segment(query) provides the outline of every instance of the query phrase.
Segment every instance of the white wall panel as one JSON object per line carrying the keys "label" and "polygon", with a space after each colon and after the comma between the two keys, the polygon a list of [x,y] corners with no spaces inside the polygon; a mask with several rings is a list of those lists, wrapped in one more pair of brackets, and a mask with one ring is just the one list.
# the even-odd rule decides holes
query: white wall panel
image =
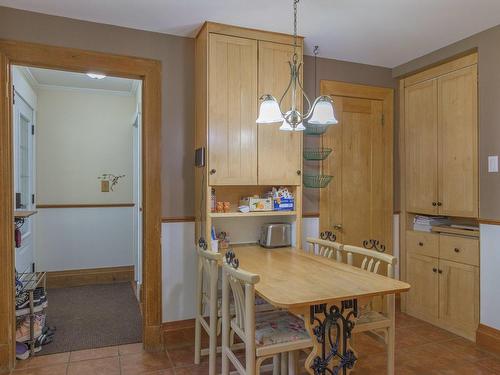
{"label": "white wall panel", "polygon": [[133,265],[133,207],[114,207],[112,208],[72,208],[50,209],[38,209],[38,213],[34,215],[35,221],[35,243],[36,247],[35,258],[37,270],[42,271],[60,271],[64,270],[122,266]]}
{"label": "white wall panel", "polygon": [[481,266],[480,279],[480,309],[481,313],[480,322],[483,324],[496,329],[500,329],[500,300],[499,296],[500,274],[500,226],[496,225],[486,225],[480,224],[480,262]]}

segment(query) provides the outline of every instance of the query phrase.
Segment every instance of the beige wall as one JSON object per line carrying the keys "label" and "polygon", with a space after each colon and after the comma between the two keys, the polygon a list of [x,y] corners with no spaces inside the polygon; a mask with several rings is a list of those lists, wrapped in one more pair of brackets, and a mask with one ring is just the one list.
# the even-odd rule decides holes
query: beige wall
{"label": "beige wall", "polygon": [[479,143],[480,163],[479,167],[480,173],[480,218],[485,219],[491,219],[496,220],[500,219],[500,200],[498,196],[500,189],[500,173],[487,173],[487,155],[500,155],[500,113],[499,109],[500,97],[500,50],[499,46],[500,36],[500,25],[499,25],[419,58],[397,67],[393,68],[393,76],[397,78],[413,72],[471,50],[477,49],[479,57],[478,67],[479,75],[479,126],[480,138]]}
{"label": "beige wall", "polygon": [[[132,120],[136,105],[134,96],[123,96],[112,94],[56,89],[39,89],[38,94],[38,103],[36,140],[37,204],[84,204],[129,203],[133,201],[132,194],[133,178],[132,167],[133,163],[132,142]],[[106,193],[100,191],[100,181],[96,178],[104,173],[111,173],[117,175],[125,175],[115,187],[113,191]]]}
{"label": "beige wall", "polygon": [[[162,107],[163,113],[162,152],[163,216],[190,216],[194,214],[193,198],[194,194],[193,148],[194,128],[194,40],[192,39],[58,17],[0,7],[0,38],[4,38],[128,55],[157,59],[162,62]],[[395,82],[392,78],[390,69],[327,59],[318,59],[318,79],[329,79],[388,87],[394,87]],[[314,85],[314,71],[313,58],[306,56],[304,64],[304,83],[307,91],[313,95]],[[311,191],[306,192],[304,212],[318,212],[317,192]]]}

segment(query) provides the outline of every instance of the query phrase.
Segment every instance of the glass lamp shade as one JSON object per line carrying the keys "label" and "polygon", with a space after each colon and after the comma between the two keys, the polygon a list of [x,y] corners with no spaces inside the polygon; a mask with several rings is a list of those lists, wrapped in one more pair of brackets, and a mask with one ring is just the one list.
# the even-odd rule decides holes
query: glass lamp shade
{"label": "glass lamp shade", "polygon": [[326,97],[321,97],[317,102],[313,110],[311,117],[308,121],[308,123],[316,125],[331,125],[339,123],[335,117],[333,105],[330,99]]}
{"label": "glass lamp shade", "polygon": [[284,120],[278,103],[275,98],[270,95],[268,95],[264,97],[263,96],[259,111],[259,115],[255,123],[262,124],[266,124],[280,122]]}

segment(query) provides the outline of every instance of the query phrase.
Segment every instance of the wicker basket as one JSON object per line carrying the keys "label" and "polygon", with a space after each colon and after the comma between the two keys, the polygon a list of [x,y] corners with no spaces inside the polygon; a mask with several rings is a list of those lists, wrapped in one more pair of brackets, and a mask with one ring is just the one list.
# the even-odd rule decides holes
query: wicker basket
{"label": "wicker basket", "polygon": [[304,148],[303,153],[304,159],[307,160],[323,160],[327,158],[333,150],[330,148]]}
{"label": "wicker basket", "polygon": [[326,175],[304,175],[303,178],[303,182],[305,187],[312,188],[323,188],[327,186],[330,182],[333,177],[334,176]]}

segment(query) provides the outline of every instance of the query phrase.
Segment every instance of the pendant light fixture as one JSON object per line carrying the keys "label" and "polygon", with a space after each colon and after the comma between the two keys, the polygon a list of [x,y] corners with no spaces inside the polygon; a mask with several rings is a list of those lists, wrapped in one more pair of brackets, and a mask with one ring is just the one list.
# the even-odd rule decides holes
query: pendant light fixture
{"label": "pendant light fixture", "polygon": [[[291,61],[289,61],[290,71],[290,81],[285,91],[279,101],[270,94],[265,94],[260,98],[261,102],[259,113],[256,122],[260,124],[269,124],[279,122],[283,122],[279,130],[290,131],[301,131],[305,130],[303,121],[313,124],[324,125],[336,124],[337,120],[335,119],[332,99],[328,96],[320,96],[315,99],[312,105],[304,90],[299,78],[302,65],[298,60],[297,50],[297,5],[300,0],[293,0],[294,22],[294,52]],[[303,97],[309,109],[303,115],[297,107],[299,91]],[[282,101],[289,91],[291,92],[291,108],[282,113],[281,107]]]}

